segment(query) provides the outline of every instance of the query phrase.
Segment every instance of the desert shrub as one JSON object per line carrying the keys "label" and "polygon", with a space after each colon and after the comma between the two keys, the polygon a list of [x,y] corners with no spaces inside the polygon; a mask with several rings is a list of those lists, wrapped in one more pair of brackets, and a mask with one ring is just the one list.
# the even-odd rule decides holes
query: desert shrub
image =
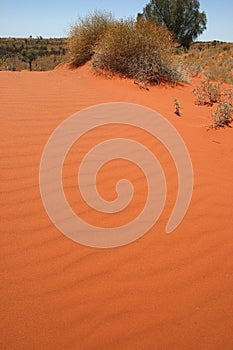
{"label": "desert shrub", "polygon": [[212,122],[211,127],[215,129],[220,127],[229,126],[233,120],[233,90],[229,88],[227,89],[223,89],[221,83],[215,83],[208,81],[202,81],[202,85],[194,89],[194,93],[196,96],[196,103],[199,105],[212,105],[217,102],[217,106],[213,112],[212,110]]}
{"label": "desert shrub", "polygon": [[90,60],[94,52],[94,48],[108,27],[114,23],[114,20],[111,14],[106,12],[100,12],[96,11],[83,18],[79,18],[78,22],[72,27],[69,34],[68,47],[72,58],[72,62],[75,67],[79,66]]}
{"label": "desert shrub", "polygon": [[233,104],[233,90],[231,88],[227,88],[223,90],[221,96],[221,102],[229,102],[232,106]]}
{"label": "desert shrub", "polygon": [[222,95],[221,88],[221,84],[219,83],[215,83],[208,80],[204,80],[205,81],[202,81],[201,86],[195,88],[193,91],[196,97],[196,104],[201,105],[212,105],[215,103],[220,101]]}
{"label": "desert shrub", "polygon": [[173,42],[170,33],[165,29],[149,20],[141,20],[136,22],[133,20],[121,20],[108,28],[102,38],[95,47],[95,52],[92,59],[93,67],[98,71],[104,70],[116,72],[128,77],[133,78],[139,81],[144,81],[152,83],[158,83],[162,81],[169,82],[183,81],[187,79],[184,73],[182,65],[178,60],[175,61],[173,53]]}
{"label": "desert shrub", "polygon": [[213,123],[212,126],[213,128],[217,128],[227,126],[231,125],[230,124],[233,120],[233,108],[232,104],[226,101],[222,102],[220,102],[217,107],[214,111],[212,115],[213,119]]}

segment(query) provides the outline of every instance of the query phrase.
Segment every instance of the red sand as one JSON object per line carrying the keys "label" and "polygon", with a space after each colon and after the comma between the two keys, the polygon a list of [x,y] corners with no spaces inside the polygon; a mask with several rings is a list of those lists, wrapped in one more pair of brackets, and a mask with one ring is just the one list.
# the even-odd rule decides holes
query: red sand
{"label": "red sand", "polygon": [[[93,76],[87,66],[74,71],[62,68],[49,72],[0,72],[1,140],[1,324],[0,349],[19,350],[74,350],[121,349],[160,350],[233,349],[233,254],[232,183],[233,159],[232,129],[206,131],[205,125],[210,124],[210,108],[194,106],[193,86],[151,88],[149,92],[140,89],[130,81],[115,78],[111,80]],[[166,174],[168,189],[168,196],[166,206],[157,224],[139,240],[129,245],[113,249],[100,250],[79,245],[67,238],[57,230],[48,217],[41,202],[38,180],[39,166],[43,149],[51,133],[64,120],[81,109],[100,103],[116,101],[132,102],[147,106],[159,112],[175,126],[187,144],[193,163],[195,178],[193,197],[188,213],[179,227],[170,236],[164,233],[177,192],[177,176],[174,164],[164,148],[142,132],[135,133],[135,139],[145,144],[158,156]],[[139,171],[129,163],[122,175],[130,174],[130,178],[135,184],[136,192],[134,202],[117,217],[101,216],[85,207],[76,188],[76,163],[95,142],[99,142],[108,131],[111,136],[134,136],[134,130],[129,127],[104,129],[88,134],[81,140],[82,154],[77,154],[76,144],[67,158],[64,170],[64,185],[67,197],[75,210],[91,223],[101,220],[104,227],[126,223],[139,213],[144,199],[145,182]],[[98,178],[98,190],[108,199],[114,198],[114,183],[121,175],[110,162]],[[177,117],[174,113],[173,97],[177,97],[182,107],[182,117]]]}

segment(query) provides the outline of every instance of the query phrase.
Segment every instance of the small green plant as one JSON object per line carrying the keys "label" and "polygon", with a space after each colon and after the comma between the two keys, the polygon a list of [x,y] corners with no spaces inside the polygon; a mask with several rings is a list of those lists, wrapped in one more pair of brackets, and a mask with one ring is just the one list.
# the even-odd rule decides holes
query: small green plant
{"label": "small green plant", "polygon": [[181,116],[181,111],[180,110],[181,108],[180,103],[176,97],[174,97],[174,101],[175,111],[174,113],[179,116]]}

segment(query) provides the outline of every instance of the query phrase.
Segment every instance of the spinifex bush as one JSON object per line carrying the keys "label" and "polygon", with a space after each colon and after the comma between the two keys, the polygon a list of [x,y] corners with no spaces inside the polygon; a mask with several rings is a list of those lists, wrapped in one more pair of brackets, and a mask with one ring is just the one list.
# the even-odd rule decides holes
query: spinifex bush
{"label": "spinifex bush", "polygon": [[114,20],[111,14],[106,12],[100,12],[96,11],[83,18],[79,18],[77,24],[72,27],[69,34],[69,38],[68,45],[70,53],[72,57],[72,62],[74,66],[79,66],[90,60],[94,52],[94,48],[108,27],[114,23]]}
{"label": "spinifex bush", "polygon": [[171,82],[184,81],[186,78],[181,67],[173,58],[173,45],[172,38],[169,32],[162,27],[157,25],[149,20],[141,20],[136,22],[133,20],[122,20],[109,27],[102,38],[95,47],[95,52],[92,59],[92,63],[94,68],[99,71],[104,70],[116,72],[139,81],[154,83],[165,82]]}

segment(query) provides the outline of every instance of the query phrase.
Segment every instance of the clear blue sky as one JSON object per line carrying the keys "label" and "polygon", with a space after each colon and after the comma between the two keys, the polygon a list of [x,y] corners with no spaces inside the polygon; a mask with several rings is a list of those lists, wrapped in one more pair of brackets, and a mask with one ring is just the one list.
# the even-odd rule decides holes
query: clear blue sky
{"label": "clear blue sky", "polygon": [[[70,26],[74,23],[78,16],[84,16],[89,12],[95,9],[103,9],[111,12],[117,17],[127,17],[131,16],[135,17],[150,0],[121,0],[113,1],[101,0],[97,1],[89,0],[13,0],[0,0],[0,37],[27,37],[31,35],[34,37],[38,36],[49,37],[62,37],[66,36]],[[220,40],[233,42],[233,0],[201,0],[201,9],[206,12],[208,20],[208,27],[204,34],[198,40]]]}

